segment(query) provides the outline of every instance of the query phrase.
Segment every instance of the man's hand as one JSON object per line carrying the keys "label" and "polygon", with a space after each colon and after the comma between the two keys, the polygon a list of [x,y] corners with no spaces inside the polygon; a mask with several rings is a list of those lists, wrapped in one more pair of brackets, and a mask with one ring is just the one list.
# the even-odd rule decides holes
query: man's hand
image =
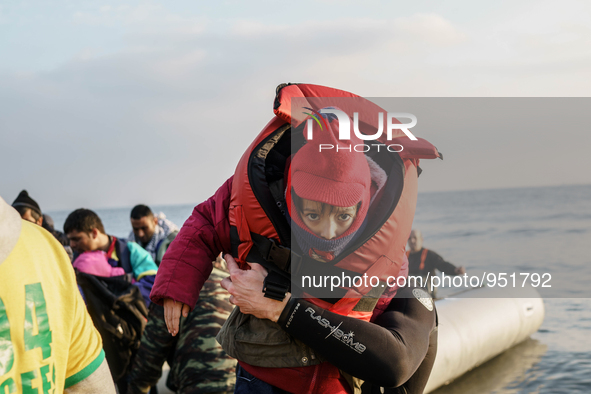
{"label": "man's hand", "polygon": [[229,302],[239,307],[241,312],[245,314],[250,314],[261,319],[268,319],[276,323],[290,297],[289,293],[283,301],[279,301],[264,297],[263,288],[264,284],[264,280],[268,273],[264,267],[256,263],[248,263],[251,268],[250,270],[241,270],[231,255],[226,255],[225,258],[229,270],[230,276],[221,281],[221,286],[231,294]]}
{"label": "man's hand", "polygon": [[178,333],[179,329],[179,325],[181,313],[185,317],[187,317],[190,310],[189,306],[182,303],[169,298],[164,298],[163,302],[164,310],[164,315],[167,328],[170,334],[174,336]]}
{"label": "man's hand", "polygon": [[462,275],[466,273],[466,271],[464,267],[462,266],[460,266],[455,268],[455,274],[458,275]]}

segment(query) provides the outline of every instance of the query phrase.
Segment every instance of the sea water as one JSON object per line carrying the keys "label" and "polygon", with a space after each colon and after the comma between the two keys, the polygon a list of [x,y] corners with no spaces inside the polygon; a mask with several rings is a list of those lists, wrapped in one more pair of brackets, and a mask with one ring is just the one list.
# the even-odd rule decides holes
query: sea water
{"label": "sea water", "polygon": [[[546,317],[539,331],[525,341],[435,392],[439,394],[462,393],[591,393],[591,185],[550,187],[419,193],[414,227],[422,230],[425,247],[434,250],[451,263],[464,266],[469,274],[512,272],[521,273],[552,274],[551,288],[539,289],[544,298]],[[130,232],[129,215],[131,207],[113,209],[95,209],[104,222],[107,233],[125,238]],[[164,212],[168,218],[179,226],[190,216],[193,205],[153,206],[155,212]],[[49,212],[55,222],[57,229],[61,229],[68,212]]]}

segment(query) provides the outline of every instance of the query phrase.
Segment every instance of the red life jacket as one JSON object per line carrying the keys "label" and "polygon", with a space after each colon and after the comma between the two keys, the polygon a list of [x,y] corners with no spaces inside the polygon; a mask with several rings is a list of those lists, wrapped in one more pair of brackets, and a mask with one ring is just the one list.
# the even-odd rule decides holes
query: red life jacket
{"label": "red life jacket", "polygon": [[[274,108],[275,115],[251,144],[238,163],[233,181],[229,214],[233,252],[239,263],[254,262],[263,264],[267,269],[277,267],[276,274],[289,278],[289,271],[295,272],[290,263],[291,233],[282,207],[274,196],[270,182],[275,178],[280,179],[283,174],[277,174],[290,156],[290,136],[306,118],[292,119],[292,99],[305,100],[306,105],[316,110],[327,106],[328,98],[356,98],[350,102],[339,102],[338,107],[348,113],[359,112],[360,130],[378,130],[377,112],[386,112],[368,100],[341,90],[311,84],[285,84],[278,87]],[[385,132],[378,141],[382,143],[404,145],[404,150],[398,153],[390,152],[384,149],[374,157],[381,166],[387,166],[388,179],[380,197],[386,201],[392,200],[390,204],[371,204],[379,206],[373,214],[380,222],[368,224],[362,236],[336,258],[334,264],[321,263],[303,256],[298,263],[302,265],[314,264],[327,272],[345,272],[360,275],[377,276],[383,284],[389,276],[396,276],[406,260],[405,246],[410,233],[416,205],[418,169],[419,158],[431,159],[441,157],[436,148],[424,139],[412,141],[399,129],[391,141],[386,140]],[[313,298],[308,300],[332,312],[369,320],[378,298],[385,288],[362,287],[341,288],[337,301]]]}

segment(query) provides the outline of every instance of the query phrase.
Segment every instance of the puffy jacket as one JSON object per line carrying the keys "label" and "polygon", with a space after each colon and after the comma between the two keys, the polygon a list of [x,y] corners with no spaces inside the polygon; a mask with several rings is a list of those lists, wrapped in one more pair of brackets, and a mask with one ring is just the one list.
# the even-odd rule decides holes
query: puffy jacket
{"label": "puffy jacket", "polygon": [[[200,290],[212,271],[212,264],[221,249],[224,253],[230,252],[231,247],[230,238],[229,207],[232,183],[232,177],[223,184],[211,198],[195,207],[191,215],[184,224],[176,237],[172,242],[163,258],[150,296],[153,302],[162,304],[163,298],[170,298],[183,303],[193,308],[197,301]],[[177,269],[182,270],[182,275],[174,275]]]}

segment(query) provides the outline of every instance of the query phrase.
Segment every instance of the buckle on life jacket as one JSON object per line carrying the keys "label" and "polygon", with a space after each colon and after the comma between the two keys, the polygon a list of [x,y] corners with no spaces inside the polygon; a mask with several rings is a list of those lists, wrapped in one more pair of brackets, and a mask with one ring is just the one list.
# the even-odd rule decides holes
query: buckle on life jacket
{"label": "buckle on life jacket", "polygon": [[291,249],[278,244],[275,240],[267,238],[255,233],[251,233],[252,239],[263,259],[273,264],[283,271],[290,273],[292,253]]}
{"label": "buckle on life jacket", "polygon": [[277,265],[281,269],[287,272],[291,271],[290,270],[291,260],[291,249],[287,248],[280,245],[273,240],[271,240],[271,245],[267,256],[267,260]]}
{"label": "buckle on life jacket", "polygon": [[[259,262],[267,269],[268,273],[264,281],[263,292],[265,293],[265,297],[280,301],[283,301],[287,292],[291,291],[291,281],[289,273],[291,269],[292,251],[288,248],[281,245],[274,240],[255,233],[251,233],[251,237],[255,246],[248,255],[254,257],[252,262]],[[257,253],[262,258],[262,262],[255,257]]]}
{"label": "buckle on life jacket", "polygon": [[[281,245],[275,240],[252,232],[250,233],[253,245],[246,258],[246,261],[260,264],[267,269],[268,274],[264,281],[263,292],[265,293],[265,297],[281,301],[285,298],[286,293],[291,291],[291,277],[290,272],[293,267],[299,267],[301,258],[298,254],[292,252],[290,248]],[[232,251],[237,254],[238,245],[240,244],[237,231],[235,227],[231,227]]]}

